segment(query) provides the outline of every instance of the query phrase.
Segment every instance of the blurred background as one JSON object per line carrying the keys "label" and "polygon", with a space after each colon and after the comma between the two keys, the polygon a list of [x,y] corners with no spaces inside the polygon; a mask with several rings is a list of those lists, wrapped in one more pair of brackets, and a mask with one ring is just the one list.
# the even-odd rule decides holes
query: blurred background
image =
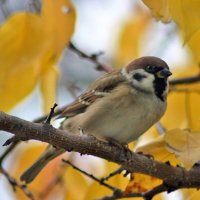
{"label": "blurred background", "polygon": [[[140,0],[71,0],[76,14],[76,18],[74,22],[70,22],[69,29],[73,26],[74,30],[69,33],[64,45],[57,51],[58,59],[54,62],[52,62],[52,66],[56,68],[56,75],[49,75],[43,78],[44,73],[37,72],[37,78],[35,78],[33,86],[22,95],[10,104],[2,103],[1,110],[30,121],[35,119],[47,113],[55,100],[60,107],[68,104],[77,96],[93,81],[105,72],[97,70],[95,63],[78,55],[75,51],[68,47],[69,40],[80,50],[88,55],[97,55],[99,61],[107,66],[114,68],[119,68],[124,66],[137,57],[148,55],[157,56],[165,60],[173,71],[180,71],[190,66],[194,66],[198,69],[197,63],[194,59],[191,50],[184,42],[184,37],[177,25],[172,21],[165,23],[157,20],[153,17],[150,9]],[[3,67],[8,60],[23,50],[24,54],[31,52],[32,47],[24,45],[23,42],[32,41],[38,49],[48,45],[53,39],[48,39],[45,45],[41,44],[39,39],[35,40],[35,35],[36,31],[34,29],[36,22],[32,22],[31,28],[25,26],[21,28],[22,24],[16,15],[27,12],[37,16],[41,15],[42,6],[44,2],[48,5],[48,0],[41,1],[37,0],[0,0],[0,54],[4,55],[0,58],[0,74],[5,72]],[[77,179],[76,184],[83,188],[89,185],[91,186],[91,181],[81,175],[71,171],[71,179],[64,181],[67,186],[63,186],[62,183],[54,188],[49,193],[44,195],[42,189],[47,188],[49,183],[54,179],[52,172],[60,173],[58,169],[60,166],[58,159],[41,176],[37,183],[31,186],[32,191],[40,194],[38,199],[82,199],[73,192],[68,191],[78,190],[69,186],[70,181]],[[46,146],[40,142],[29,142],[19,145],[6,160],[3,165],[9,172],[18,179],[20,174],[39,154]],[[66,156],[84,169],[96,175],[101,176],[105,174],[105,170],[115,169],[116,167],[104,162],[100,159],[71,153]],[[3,175],[0,175],[0,195],[2,199],[11,200],[18,198],[21,199],[27,199],[19,190],[16,195]],[[31,78],[31,73],[25,72],[24,77],[17,79],[18,75],[15,75],[16,81],[12,86],[7,86],[8,89],[1,89],[0,94],[8,95],[10,99],[14,99],[23,88],[16,86],[17,82],[23,79],[24,87]],[[11,135],[7,133],[0,135],[0,155],[4,152],[7,147],[1,146]],[[62,19],[53,15],[56,26],[60,31],[58,23],[62,28]],[[128,179],[122,181],[122,176],[118,181],[121,185],[128,183]],[[68,7],[60,7],[61,12],[68,12]],[[23,62],[28,62],[31,58],[25,56]],[[21,40],[22,32],[28,40]],[[17,49],[19,40],[21,41],[21,49]],[[48,86],[53,88],[56,91],[48,91]],[[167,198],[174,198],[174,194],[170,194]],[[58,128],[59,124],[57,121],[53,124]],[[176,193],[176,198],[181,197],[181,194]],[[61,196],[60,191],[65,191]],[[51,24],[51,20],[45,23]],[[51,51],[55,50],[52,45]],[[58,39],[59,37],[55,39],[55,44]],[[4,98],[2,101],[8,102]],[[12,19],[14,15],[16,19]],[[83,199],[87,199],[85,195]],[[59,1],[62,3],[66,1]],[[35,17],[26,16],[31,18]]]}

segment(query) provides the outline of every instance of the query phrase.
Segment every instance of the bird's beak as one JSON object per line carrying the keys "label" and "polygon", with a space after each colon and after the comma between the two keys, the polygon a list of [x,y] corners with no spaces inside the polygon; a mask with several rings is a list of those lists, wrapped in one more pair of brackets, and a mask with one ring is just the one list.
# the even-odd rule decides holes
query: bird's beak
{"label": "bird's beak", "polygon": [[167,69],[165,68],[161,70],[156,73],[157,77],[160,78],[167,78],[173,74]]}

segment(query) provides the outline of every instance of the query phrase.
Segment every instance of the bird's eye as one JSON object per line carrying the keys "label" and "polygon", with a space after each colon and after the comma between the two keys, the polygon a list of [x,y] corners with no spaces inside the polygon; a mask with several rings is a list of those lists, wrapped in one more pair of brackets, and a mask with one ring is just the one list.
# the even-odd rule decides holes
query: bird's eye
{"label": "bird's eye", "polygon": [[155,68],[154,66],[146,66],[145,70],[148,72],[154,72]]}

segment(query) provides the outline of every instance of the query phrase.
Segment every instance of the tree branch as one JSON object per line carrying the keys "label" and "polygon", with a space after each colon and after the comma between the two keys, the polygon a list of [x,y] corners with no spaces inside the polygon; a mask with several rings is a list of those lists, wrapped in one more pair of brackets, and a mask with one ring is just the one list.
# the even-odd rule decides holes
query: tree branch
{"label": "tree branch", "polygon": [[73,164],[68,160],[63,159],[62,161],[67,164],[74,168],[76,170],[88,177],[97,182],[101,185],[102,185],[111,190],[115,193],[119,193],[117,192],[121,193],[122,192],[118,189],[104,182],[103,180],[99,179],[92,174],[90,174],[83,170],[79,168]]}
{"label": "tree branch", "polygon": [[198,82],[200,82],[200,74],[197,74],[197,75],[189,77],[181,78],[173,79],[169,81],[170,85],[175,86],[173,85],[188,84],[192,84]]}
{"label": "tree branch", "polygon": [[15,134],[15,138],[16,137],[22,140],[26,140],[33,139],[38,140],[49,143],[53,145],[67,150],[71,150],[79,152],[82,154],[87,154],[95,156],[117,163],[130,172],[136,172],[156,177],[162,179],[166,185],[170,188],[176,189],[181,188],[200,188],[200,172],[199,168],[193,168],[189,171],[187,171],[183,168],[179,167],[174,167],[164,163],[159,162],[147,157],[147,156],[134,153],[130,154],[130,152],[122,151],[123,150],[115,145],[112,146],[108,143],[98,140],[92,136],[85,135],[81,136],[73,134],[68,133],[65,131],[53,128],[47,124],[41,124],[29,122],[25,120],[0,112],[0,130],[2,130]]}
{"label": "tree branch", "polygon": [[31,200],[35,200],[34,196],[33,195],[30,190],[28,190],[27,186],[23,184],[19,184],[14,178],[10,176],[8,172],[1,166],[0,167],[0,171],[3,175],[4,173],[4,175],[12,187],[14,191],[16,191],[16,187],[20,188],[27,197]]}
{"label": "tree branch", "polygon": [[95,65],[96,63],[96,69],[100,71],[111,72],[112,70],[112,68],[107,65],[106,65],[102,63],[98,60],[98,57],[101,53],[89,55],[77,48],[74,44],[70,42],[69,47],[70,49],[80,56],[94,63]]}

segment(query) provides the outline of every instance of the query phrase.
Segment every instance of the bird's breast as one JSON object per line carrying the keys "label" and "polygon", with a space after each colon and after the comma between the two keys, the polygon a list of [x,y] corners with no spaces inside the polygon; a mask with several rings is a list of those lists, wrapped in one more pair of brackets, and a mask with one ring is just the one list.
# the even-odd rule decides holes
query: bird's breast
{"label": "bird's breast", "polygon": [[123,88],[118,88],[110,94],[100,100],[99,100],[89,107],[85,112],[78,115],[70,119],[69,120],[68,124],[73,127],[72,132],[77,132],[79,126],[85,133],[93,135],[99,138],[109,138],[114,139],[122,143],[128,143],[136,139],[147,130],[156,122],[157,122],[164,113],[166,108],[166,104],[160,101],[156,96],[148,94],[138,94],[138,91],[132,90],[124,84]]}

